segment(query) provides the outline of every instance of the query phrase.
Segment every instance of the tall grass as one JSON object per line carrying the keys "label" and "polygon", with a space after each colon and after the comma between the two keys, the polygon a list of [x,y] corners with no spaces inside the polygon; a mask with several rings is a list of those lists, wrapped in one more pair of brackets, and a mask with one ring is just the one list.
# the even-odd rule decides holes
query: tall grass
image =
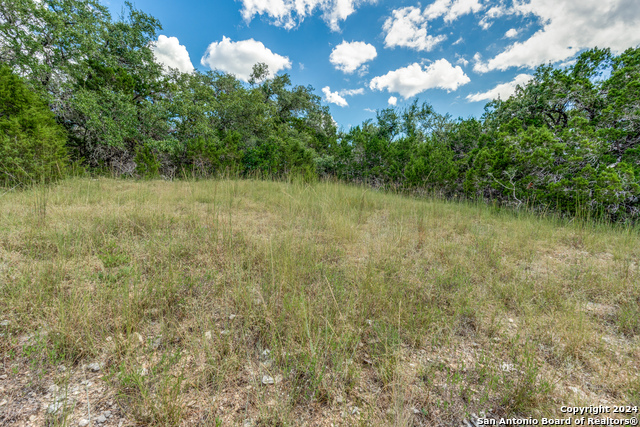
{"label": "tall grass", "polygon": [[[417,199],[328,182],[273,182],[236,179],[133,182],[109,179],[72,179],[50,188],[6,194],[0,200],[0,312],[10,334],[0,336],[5,370],[26,364],[55,376],[60,362],[75,370],[79,362],[105,361],[109,390],[116,390],[121,407],[137,424],[174,425],[189,422],[208,424],[300,425],[323,421],[347,425],[427,425],[458,422],[472,412],[489,411],[497,416],[558,416],[561,404],[638,403],[640,256],[637,230],[573,222],[499,210],[480,204]],[[18,337],[40,331],[39,351],[30,350]]]}

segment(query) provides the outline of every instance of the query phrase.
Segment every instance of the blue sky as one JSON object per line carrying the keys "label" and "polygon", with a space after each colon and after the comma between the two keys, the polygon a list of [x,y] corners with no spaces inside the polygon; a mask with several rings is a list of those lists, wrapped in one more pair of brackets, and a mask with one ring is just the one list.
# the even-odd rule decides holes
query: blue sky
{"label": "blue sky", "polygon": [[[375,110],[394,105],[400,108],[416,99],[432,104],[438,112],[458,117],[481,116],[485,103],[497,96],[508,97],[517,83],[527,82],[536,64],[550,62],[561,66],[569,63],[579,52],[592,47],[610,47],[617,52],[640,45],[640,3],[636,0],[441,0],[419,2],[406,0],[186,0],[179,3],[166,0],[136,0],[134,6],[159,19],[163,27],[155,48],[157,61],[186,72],[195,69],[203,71],[215,68],[246,78],[255,62],[268,62],[272,71],[289,73],[294,84],[311,85],[329,107],[335,120],[345,129],[375,116]],[[105,0],[115,18],[122,12],[123,0]]]}

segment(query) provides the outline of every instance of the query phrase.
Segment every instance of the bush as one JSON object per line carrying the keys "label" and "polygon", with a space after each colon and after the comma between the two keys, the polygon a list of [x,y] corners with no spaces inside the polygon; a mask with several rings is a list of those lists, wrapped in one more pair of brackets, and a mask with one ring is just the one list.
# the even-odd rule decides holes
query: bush
{"label": "bush", "polygon": [[54,117],[45,102],[32,92],[21,78],[13,74],[7,66],[1,66],[0,71],[0,186],[8,187],[53,181],[65,175],[67,167],[67,155],[65,145],[66,138],[63,129],[55,122]]}

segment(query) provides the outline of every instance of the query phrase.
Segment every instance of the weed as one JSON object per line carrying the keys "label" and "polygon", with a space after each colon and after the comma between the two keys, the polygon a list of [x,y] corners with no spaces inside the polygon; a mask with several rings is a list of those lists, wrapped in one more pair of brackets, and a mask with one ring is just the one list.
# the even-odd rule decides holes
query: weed
{"label": "weed", "polygon": [[[24,360],[35,383],[60,364],[73,368],[99,355],[108,361],[108,389],[117,392],[117,402],[137,424],[166,425],[192,424],[236,425],[250,419],[254,425],[293,425],[326,421],[336,424],[419,425],[457,423],[469,413],[489,410],[505,416],[560,415],[550,401],[573,403],[571,388],[583,388],[588,377],[594,405],[622,397],[638,401],[638,380],[617,381],[635,368],[640,328],[637,231],[505,212],[481,204],[420,200],[359,187],[298,179],[283,183],[236,179],[132,182],[123,180],[74,178],[49,188],[40,187],[4,194],[0,201],[0,313],[15,326],[0,328],[0,344],[5,372],[23,376],[16,364]],[[275,380],[263,385],[264,376]]]}

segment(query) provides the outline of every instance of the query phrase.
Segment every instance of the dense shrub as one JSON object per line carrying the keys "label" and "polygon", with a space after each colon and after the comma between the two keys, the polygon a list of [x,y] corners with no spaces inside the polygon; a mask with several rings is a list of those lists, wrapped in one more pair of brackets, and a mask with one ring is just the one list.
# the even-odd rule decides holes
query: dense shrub
{"label": "dense shrub", "polygon": [[0,185],[7,187],[52,181],[63,176],[67,168],[67,159],[65,145],[65,132],[56,122],[46,103],[30,90],[24,80],[12,73],[8,66],[1,66],[0,71]]}

